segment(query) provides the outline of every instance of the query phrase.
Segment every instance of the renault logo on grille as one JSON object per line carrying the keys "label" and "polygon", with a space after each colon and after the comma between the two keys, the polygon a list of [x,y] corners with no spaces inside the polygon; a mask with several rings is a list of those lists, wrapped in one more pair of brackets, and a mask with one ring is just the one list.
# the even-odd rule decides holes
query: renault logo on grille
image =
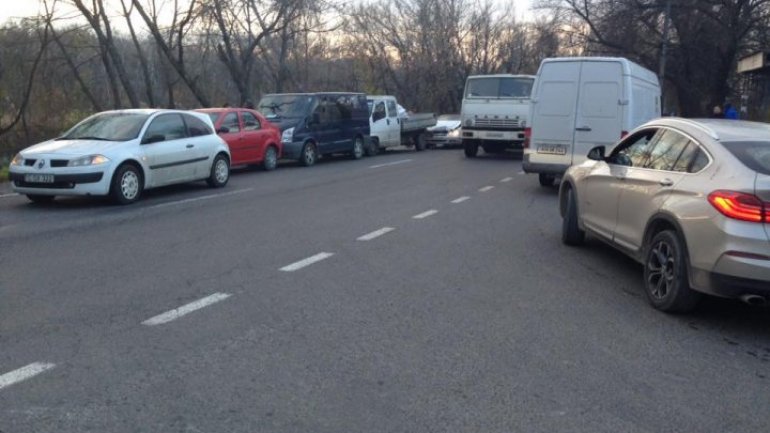
{"label": "renault logo on grille", "polygon": [[37,167],[39,168],[37,169],[42,169],[45,165],[45,160],[41,159],[38,163]]}

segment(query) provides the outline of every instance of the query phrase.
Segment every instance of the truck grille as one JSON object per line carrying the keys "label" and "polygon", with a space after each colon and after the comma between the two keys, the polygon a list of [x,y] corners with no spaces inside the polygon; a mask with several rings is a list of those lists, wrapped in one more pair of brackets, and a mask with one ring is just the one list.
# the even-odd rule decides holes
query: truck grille
{"label": "truck grille", "polygon": [[520,126],[520,123],[518,119],[498,119],[480,118],[476,118],[474,122],[474,126],[483,127],[506,128],[516,128]]}

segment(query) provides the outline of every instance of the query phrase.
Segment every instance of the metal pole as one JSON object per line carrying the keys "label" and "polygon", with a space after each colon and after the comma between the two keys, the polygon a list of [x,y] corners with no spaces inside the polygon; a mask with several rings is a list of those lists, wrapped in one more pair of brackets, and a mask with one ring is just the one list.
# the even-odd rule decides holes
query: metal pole
{"label": "metal pole", "polygon": [[662,36],[661,56],[659,68],[659,80],[661,88],[661,108],[664,114],[666,109],[665,88],[665,80],[666,60],[668,45],[668,37],[670,22],[671,4],[671,0],[667,0],[664,19],[664,24]]}

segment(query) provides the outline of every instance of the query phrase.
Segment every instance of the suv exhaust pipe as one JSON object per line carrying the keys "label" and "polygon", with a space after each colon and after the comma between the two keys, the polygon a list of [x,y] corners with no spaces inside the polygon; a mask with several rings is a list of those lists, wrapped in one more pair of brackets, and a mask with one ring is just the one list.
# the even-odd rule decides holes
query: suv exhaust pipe
{"label": "suv exhaust pipe", "polygon": [[747,294],[740,296],[740,300],[749,305],[756,306],[763,306],[767,304],[766,298],[762,296],[751,294]]}

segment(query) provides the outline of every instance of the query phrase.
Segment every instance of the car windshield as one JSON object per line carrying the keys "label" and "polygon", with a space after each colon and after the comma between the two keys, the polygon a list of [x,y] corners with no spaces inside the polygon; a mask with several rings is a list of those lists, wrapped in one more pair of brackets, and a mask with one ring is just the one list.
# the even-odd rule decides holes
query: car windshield
{"label": "car windshield", "polygon": [[532,90],[534,79],[522,77],[480,77],[468,79],[465,92],[466,98],[529,98]]}
{"label": "car windshield", "polygon": [[728,141],[721,143],[745,165],[749,168],[753,170],[766,175],[770,175],[770,141]]}
{"label": "car windshield", "polygon": [[257,108],[259,112],[269,119],[280,117],[302,117],[307,113],[307,109],[313,97],[306,95],[268,95],[262,98]]}
{"label": "car windshield", "polygon": [[56,140],[89,140],[112,141],[127,141],[137,138],[145,122],[149,118],[149,114],[137,113],[108,112],[95,115],[83,121],[75,126]]}

